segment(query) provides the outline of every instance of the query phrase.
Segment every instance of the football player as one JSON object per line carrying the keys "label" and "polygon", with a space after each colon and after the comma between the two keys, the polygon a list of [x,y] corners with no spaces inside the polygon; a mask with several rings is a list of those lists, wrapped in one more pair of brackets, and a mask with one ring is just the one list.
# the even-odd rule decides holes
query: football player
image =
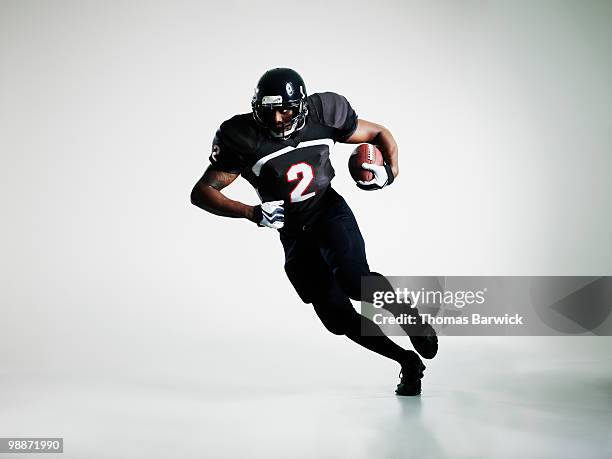
{"label": "football player", "polygon": [[[237,115],[222,123],[214,138],[209,166],[194,187],[191,196],[192,204],[216,215],[250,220],[260,227],[278,230],[284,250],[286,274],[303,302],[312,304],[317,315],[330,332],[345,336],[364,347],[399,363],[401,367],[401,380],[395,392],[400,395],[418,395],[421,391],[421,380],[425,367],[415,351],[403,349],[388,338],[376,324],[355,311],[349,299],[372,302],[371,295],[361,291],[361,276],[370,276],[386,290],[392,287],[382,275],[371,272],[367,262],[364,242],[353,213],[345,201],[330,185],[335,172],[330,161],[330,154],[335,143],[371,143],[378,146],[385,160],[384,165],[362,164],[373,173],[373,180],[356,182],[363,190],[379,190],[393,183],[398,174],[398,148],[390,131],[380,125],[359,118],[345,97],[332,92],[316,93],[308,96],[304,82],[298,73],[289,68],[276,68],[266,72],[260,79],[255,90],[250,113]],[[221,192],[241,174],[256,190],[262,203],[254,206],[230,199]],[[432,358],[437,352],[437,338],[431,326],[423,325],[417,333],[407,331],[415,349],[423,358]],[[404,311],[390,311],[396,316]]]}

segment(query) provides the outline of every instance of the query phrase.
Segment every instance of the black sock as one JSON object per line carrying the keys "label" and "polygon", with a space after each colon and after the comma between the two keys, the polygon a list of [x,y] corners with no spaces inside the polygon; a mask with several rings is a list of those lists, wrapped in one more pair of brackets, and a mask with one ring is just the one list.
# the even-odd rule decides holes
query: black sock
{"label": "black sock", "polygon": [[410,351],[404,349],[395,343],[383,333],[379,326],[367,318],[359,314],[355,310],[355,314],[350,320],[350,324],[348,324],[346,336],[353,341],[362,346],[374,352],[400,363],[406,360],[407,356]]}

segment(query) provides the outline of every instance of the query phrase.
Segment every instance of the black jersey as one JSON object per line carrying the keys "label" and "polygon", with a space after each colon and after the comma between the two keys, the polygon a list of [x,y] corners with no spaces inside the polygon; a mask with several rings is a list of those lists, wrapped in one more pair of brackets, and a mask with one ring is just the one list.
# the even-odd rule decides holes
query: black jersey
{"label": "black jersey", "polygon": [[323,198],[335,174],[329,158],[334,143],[344,141],[351,136],[357,126],[357,115],[344,96],[327,92],[313,94],[307,98],[308,112],[305,126],[286,140],[272,137],[254,121],[252,113],[237,115],[222,123],[214,139],[210,161],[213,169],[242,175],[256,190],[262,202],[284,199],[285,215],[285,227],[289,229],[298,227],[310,221],[320,210]]}

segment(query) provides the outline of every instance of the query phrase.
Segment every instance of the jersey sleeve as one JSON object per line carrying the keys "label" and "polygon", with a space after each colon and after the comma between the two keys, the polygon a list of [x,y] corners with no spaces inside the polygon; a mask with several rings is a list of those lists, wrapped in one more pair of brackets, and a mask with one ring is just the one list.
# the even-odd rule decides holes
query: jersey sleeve
{"label": "jersey sleeve", "polygon": [[213,169],[234,174],[240,174],[243,167],[243,163],[241,154],[239,150],[240,146],[233,140],[227,123],[223,123],[217,131],[212,143],[212,150],[209,159]]}
{"label": "jersey sleeve", "polygon": [[314,99],[314,107],[318,113],[320,119],[326,126],[334,128],[334,140],[338,142],[342,142],[349,138],[357,128],[358,116],[348,101],[344,96],[332,92],[318,93]]}

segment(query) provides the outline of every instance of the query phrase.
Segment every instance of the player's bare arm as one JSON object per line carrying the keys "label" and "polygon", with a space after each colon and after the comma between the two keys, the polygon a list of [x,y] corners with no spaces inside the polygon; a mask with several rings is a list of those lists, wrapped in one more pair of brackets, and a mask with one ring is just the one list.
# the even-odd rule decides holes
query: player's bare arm
{"label": "player's bare arm", "polygon": [[383,126],[363,119],[359,119],[355,131],[344,143],[356,144],[361,143],[370,143],[379,146],[385,162],[389,164],[394,177],[397,177],[399,173],[398,158],[398,146],[390,131]]}
{"label": "player's bare arm", "polygon": [[253,206],[228,198],[221,191],[235,180],[240,174],[221,171],[208,167],[204,174],[196,184],[191,192],[191,202],[198,207],[213,214],[233,218],[245,218],[261,226],[277,229],[283,228],[284,223],[284,209],[282,200],[265,202],[259,205]]}
{"label": "player's bare arm", "polygon": [[191,194],[191,202],[198,207],[213,214],[233,218],[246,218],[253,221],[254,207],[231,199],[226,196],[220,191],[232,183],[239,175],[213,169],[209,167],[195,185]]}

